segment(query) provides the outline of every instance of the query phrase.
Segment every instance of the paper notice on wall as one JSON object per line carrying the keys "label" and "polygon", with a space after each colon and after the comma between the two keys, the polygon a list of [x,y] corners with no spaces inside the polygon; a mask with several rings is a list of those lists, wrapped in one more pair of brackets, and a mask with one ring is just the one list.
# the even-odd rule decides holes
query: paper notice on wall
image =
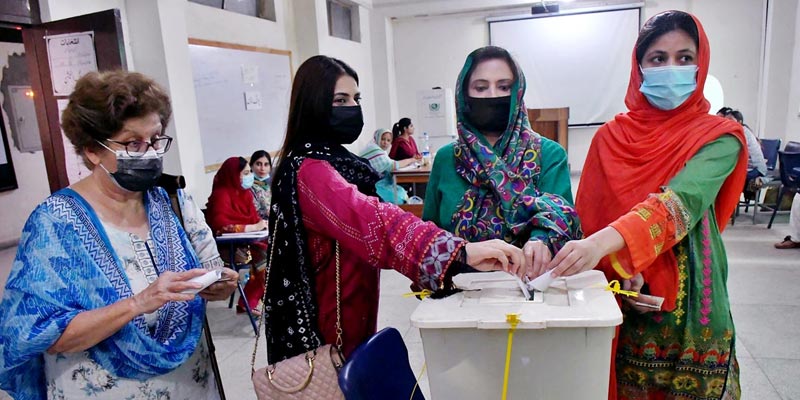
{"label": "paper notice on wall", "polygon": [[245,100],[246,110],[261,110],[263,107],[261,92],[259,91],[246,91],[245,94]]}
{"label": "paper notice on wall", "polygon": [[71,33],[59,35],[46,36],[48,58],[53,86],[53,92],[55,96],[67,96],[73,91],[76,81],[85,74],[98,69],[94,43],[94,32]]}
{"label": "paper notice on wall", "polygon": [[[82,156],[75,152],[74,147],[64,133],[62,129],[61,132],[65,158],[65,163],[68,180],[71,185],[88,176],[92,172],[84,165]],[[58,99],[57,102],[59,121],[59,127],[61,124],[61,117],[62,113],[70,101],[66,99]]]}
{"label": "paper notice on wall", "polygon": [[444,106],[445,96],[444,91],[438,90],[427,93],[422,96],[422,101],[424,104],[424,113],[423,117],[428,118],[439,118],[444,117]]}
{"label": "paper notice on wall", "polygon": [[259,83],[259,69],[257,65],[241,65],[242,73],[242,79],[244,84],[248,84],[253,85]]}

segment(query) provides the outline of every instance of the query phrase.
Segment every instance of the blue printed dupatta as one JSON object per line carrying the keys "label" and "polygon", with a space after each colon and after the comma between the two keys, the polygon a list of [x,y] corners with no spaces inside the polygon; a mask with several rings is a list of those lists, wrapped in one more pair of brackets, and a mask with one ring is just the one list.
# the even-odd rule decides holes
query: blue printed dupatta
{"label": "blue printed dupatta", "polygon": [[[99,219],[89,204],[72,189],[63,189],[48,198],[34,210],[23,229],[18,250],[0,307],[0,386],[17,399],[45,399],[44,353],[60,336],[71,320],[80,312],[100,308],[132,296],[128,279]],[[169,302],[159,309],[159,318],[153,330],[148,329],[143,316],[139,315],[115,334],[89,349],[89,357],[116,376],[142,380],[167,373],[184,363],[193,353],[199,340],[203,325],[204,301],[196,297],[190,302]],[[172,210],[166,192],[160,188],[154,188],[145,193],[144,203],[151,229],[150,233],[156,247],[153,255],[159,275],[166,271],[180,272],[201,266],[184,231]]]}

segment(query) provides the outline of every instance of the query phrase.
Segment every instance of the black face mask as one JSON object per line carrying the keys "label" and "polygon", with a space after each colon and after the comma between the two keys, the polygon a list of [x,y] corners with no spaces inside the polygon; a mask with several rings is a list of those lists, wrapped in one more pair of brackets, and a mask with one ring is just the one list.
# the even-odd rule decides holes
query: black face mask
{"label": "black face mask", "polygon": [[[147,190],[154,186],[162,174],[163,168],[163,160],[161,156],[141,158],[123,157],[117,156],[117,171],[109,174],[116,183],[124,189],[134,192],[142,192]],[[103,169],[108,171],[100,164]]]}
{"label": "black face mask", "polygon": [[468,106],[464,113],[466,117],[473,126],[482,132],[504,132],[508,124],[510,110],[511,96],[503,96],[505,97],[485,98],[467,97],[466,102]]}
{"label": "black face mask", "polygon": [[361,106],[346,106],[332,107],[329,123],[332,134],[331,141],[340,144],[351,144],[358,138],[361,133],[364,124]]}

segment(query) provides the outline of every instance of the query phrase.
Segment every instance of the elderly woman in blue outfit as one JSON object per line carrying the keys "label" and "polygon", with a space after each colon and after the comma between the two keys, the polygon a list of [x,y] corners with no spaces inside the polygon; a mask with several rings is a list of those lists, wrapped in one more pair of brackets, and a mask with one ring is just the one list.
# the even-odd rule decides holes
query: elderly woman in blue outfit
{"label": "elderly woman in blue outfit", "polygon": [[[212,399],[219,397],[208,351],[201,338],[206,300],[225,300],[235,288],[236,272],[223,268],[212,236],[197,206],[187,194],[179,196],[185,229],[173,211],[165,190],[154,186],[162,171],[162,155],[169,149],[171,138],[163,134],[172,112],[167,95],[154,81],[138,73],[115,71],[88,74],[79,80],[62,117],[63,130],[92,173],[84,179],[50,196],[32,212],[23,230],[16,256],[0,307],[0,386],[16,399],[73,398],[119,399],[132,398]],[[216,282],[196,295],[201,285],[188,280],[206,273],[210,269],[222,269],[222,276],[231,280]]]}

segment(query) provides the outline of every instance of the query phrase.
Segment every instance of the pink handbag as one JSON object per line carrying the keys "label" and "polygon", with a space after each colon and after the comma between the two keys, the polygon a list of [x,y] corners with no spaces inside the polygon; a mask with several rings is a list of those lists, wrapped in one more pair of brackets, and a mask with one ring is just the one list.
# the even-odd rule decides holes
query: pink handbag
{"label": "pink handbag", "polygon": [[[301,400],[322,399],[341,400],[345,399],[338,381],[338,373],[345,361],[340,351],[342,340],[341,322],[339,245],[338,240],[335,245],[336,262],[337,314],[337,345],[326,344],[311,352],[304,353],[262,368],[254,370],[255,359],[262,326],[263,318],[259,320],[258,332],[251,362],[251,377],[258,400]],[[265,290],[269,277],[270,265],[266,269]],[[266,297],[262,307],[262,315],[266,315]],[[274,243],[274,233],[270,243]]]}
{"label": "pink handbag", "polygon": [[275,399],[328,399],[345,400],[338,382],[338,371],[343,364],[343,359],[339,352],[334,346],[328,344],[320,347],[313,352],[302,354],[279,362],[273,365],[258,369],[253,373],[252,380],[258,400]]}

